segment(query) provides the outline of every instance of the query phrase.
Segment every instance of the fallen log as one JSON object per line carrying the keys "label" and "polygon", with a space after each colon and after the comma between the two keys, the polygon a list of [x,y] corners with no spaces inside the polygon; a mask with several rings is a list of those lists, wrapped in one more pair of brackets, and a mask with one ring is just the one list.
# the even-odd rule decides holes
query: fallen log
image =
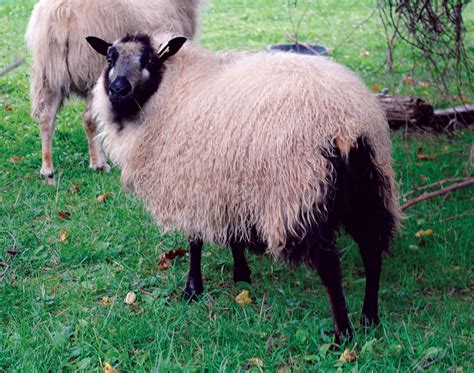
{"label": "fallen log", "polygon": [[407,126],[410,127],[422,127],[430,123],[434,115],[434,110],[432,106],[420,98],[407,96],[376,95],[379,101],[386,114],[387,119],[391,128],[395,129]]}
{"label": "fallen log", "polygon": [[420,98],[408,96],[395,96],[379,94],[377,97],[385,113],[390,126],[393,129],[405,127],[409,129],[424,128],[432,129],[437,131],[450,130],[460,126],[465,127],[474,123],[474,105],[464,105],[447,109],[439,109],[435,110],[431,105]]}

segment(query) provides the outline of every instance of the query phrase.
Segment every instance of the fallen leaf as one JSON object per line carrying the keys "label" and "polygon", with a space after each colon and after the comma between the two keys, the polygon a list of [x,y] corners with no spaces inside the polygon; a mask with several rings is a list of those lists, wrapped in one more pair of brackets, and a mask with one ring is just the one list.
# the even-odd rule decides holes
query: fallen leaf
{"label": "fallen leaf", "polygon": [[105,306],[110,304],[114,300],[114,296],[104,296],[102,299],[101,306]]}
{"label": "fallen leaf", "polygon": [[254,357],[249,360],[249,364],[252,366],[255,366],[261,368],[265,365],[261,359]]}
{"label": "fallen leaf", "polygon": [[425,153],[421,147],[419,149],[418,147],[417,159],[420,160],[432,160],[436,159],[436,156],[432,155],[429,155]]}
{"label": "fallen leaf", "polygon": [[184,256],[187,252],[185,249],[181,248],[175,250],[171,250],[165,253],[160,254],[159,257],[159,261],[157,265],[158,269],[165,270],[171,267],[172,261],[172,260],[178,256]]}
{"label": "fallen leaf", "polygon": [[291,373],[291,370],[289,366],[285,364],[285,365],[280,366],[278,369],[278,373]]}
{"label": "fallen leaf", "polygon": [[129,305],[133,304],[135,302],[136,298],[136,294],[132,291],[128,292],[124,300],[125,303]]}
{"label": "fallen leaf", "polygon": [[69,212],[65,210],[62,210],[58,212],[58,217],[63,220],[67,219],[71,216],[70,212]]}
{"label": "fallen leaf", "polygon": [[72,185],[69,190],[70,194],[74,195],[77,194],[77,193],[80,188],[80,184],[78,183],[76,183]]}
{"label": "fallen leaf", "polygon": [[249,292],[248,290],[244,290],[239,294],[235,297],[235,299],[236,303],[240,305],[247,305],[252,303],[253,302],[249,294]]}
{"label": "fallen leaf", "polygon": [[10,158],[10,162],[15,163],[20,163],[23,159],[22,157],[18,156],[14,156]]}
{"label": "fallen leaf", "polygon": [[63,243],[67,241],[68,239],[68,234],[67,230],[62,230],[60,233],[60,242]]}
{"label": "fallen leaf", "polygon": [[370,56],[370,52],[366,50],[365,51],[364,49],[360,51],[360,56],[366,57]]}
{"label": "fallen leaf", "polygon": [[426,182],[427,178],[427,176],[423,174],[420,174],[419,177],[419,181],[422,183]]}
{"label": "fallen leaf", "polygon": [[415,84],[415,80],[412,76],[408,75],[406,76],[405,76],[402,82],[404,83],[402,84],[409,85],[413,85]]}
{"label": "fallen leaf", "polygon": [[13,110],[13,106],[9,104],[7,104],[4,106],[5,110],[11,111]]}
{"label": "fallen leaf", "polygon": [[339,361],[343,362],[348,363],[355,361],[358,359],[358,355],[355,352],[348,349],[345,349],[344,351],[339,358]]}
{"label": "fallen leaf", "polygon": [[111,193],[109,192],[107,192],[97,197],[96,199],[99,203],[103,203],[108,197]]}
{"label": "fallen leaf", "polygon": [[419,230],[415,235],[416,238],[423,238],[421,237],[429,236],[433,234],[433,230],[431,229],[428,229],[424,230]]}
{"label": "fallen leaf", "polygon": [[419,82],[419,86],[425,89],[430,87],[430,84],[427,82]]}
{"label": "fallen leaf", "polygon": [[171,250],[165,253],[163,253],[159,255],[159,259],[168,259],[173,260],[175,257],[180,256],[184,256],[187,252],[185,249],[181,248],[175,250]]}
{"label": "fallen leaf", "polygon": [[116,369],[112,367],[110,363],[105,363],[104,366],[104,373],[118,373],[120,372]]}
{"label": "fallen leaf", "polygon": [[157,268],[163,270],[169,269],[171,267],[172,261],[170,259],[164,258],[159,261],[157,265]]}
{"label": "fallen leaf", "polygon": [[380,92],[382,88],[379,84],[376,83],[371,86],[371,90],[376,93]]}

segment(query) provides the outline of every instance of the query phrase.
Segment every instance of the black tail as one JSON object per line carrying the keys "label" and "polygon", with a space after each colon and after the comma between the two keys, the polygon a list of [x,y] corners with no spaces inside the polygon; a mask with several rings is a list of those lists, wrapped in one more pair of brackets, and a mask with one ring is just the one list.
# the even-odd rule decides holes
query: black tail
{"label": "black tail", "polygon": [[390,180],[373,164],[374,154],[372,148],[365,138],[359,138],[356,145],[350,152],[346,160],[339,154],[329,159],[333,166],[335,174],[335,213],[339,222],[356,241],[360,245],[377,246],[380,250],[385,251],[389,249],[391,240],[396,226],[396,220],[392,213],[387,209],[385,201],[387,197],[385,193],[390,189]]}

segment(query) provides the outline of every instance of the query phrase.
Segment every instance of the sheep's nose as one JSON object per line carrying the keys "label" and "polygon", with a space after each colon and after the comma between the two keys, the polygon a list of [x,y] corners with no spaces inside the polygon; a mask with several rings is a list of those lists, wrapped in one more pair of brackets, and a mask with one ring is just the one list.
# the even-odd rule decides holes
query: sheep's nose
{"label": "sheep's nose", "polygon": [[110,95],[111,94],[115,96],[124,96],[128,95],[131,91],[132,87],[130,83],[126,77],[119,76],[112,82],[109,88]]}

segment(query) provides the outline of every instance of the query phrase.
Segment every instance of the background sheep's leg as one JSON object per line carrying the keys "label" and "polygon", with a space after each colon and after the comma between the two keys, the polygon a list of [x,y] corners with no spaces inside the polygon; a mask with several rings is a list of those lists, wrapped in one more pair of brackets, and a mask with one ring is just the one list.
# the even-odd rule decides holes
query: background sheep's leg
{"label": "background sheep's leg", "polygon": [[245,256],[245,245],[241,242],[233,242],[229,245],[232,252],[234,263],[234,272],[233,276],[234,282],[245,281],[243,282],[251,283],[251,272],[248,266]]}
{"label": "background sheep's leg", "polygon": [[92,114],[91,104],[92,98],[92,93],[88,98],[87,102],[87,106],[83,116],[83,123],[86,134],[87,135],[90,161],[89,167],[94,170],[101,171],[110,172],[110,168],[106,161],[105,155],[103,151],[101,143],[97,135],[97,124]]}
{"label": "background sheep's leg", "polygon": [[62,96],[60,92],[53,92],[49,90],[43,90],[41,93],[42,101],[36,114],[39,120],[40,124],[42,147],[42,165],[40,173],[47,184],[54,184],[55,181],[54,176],[54,171],[52,157],[52,142],[55,126],[55,119],[62,102]]}
{"label": "background sheep's leg", "polygon": [[353,336],[353,331],[349,321],[347,308],[342,286],[342,279],[340,265],[339,253],[336,247],[329,248],[325,247],[319,249],[318,252],[317,270],[323,283],[327,290],[329,300],[332,312],[336,338],[336,343]]}
{"label": "background sheep's leg", "polygon": [[191,298],[203,292],[203,284],[201,270],[201,255],[203,243],[201,239],[189,239],[190,251],[190,264],[187,282],[184,295]]}

